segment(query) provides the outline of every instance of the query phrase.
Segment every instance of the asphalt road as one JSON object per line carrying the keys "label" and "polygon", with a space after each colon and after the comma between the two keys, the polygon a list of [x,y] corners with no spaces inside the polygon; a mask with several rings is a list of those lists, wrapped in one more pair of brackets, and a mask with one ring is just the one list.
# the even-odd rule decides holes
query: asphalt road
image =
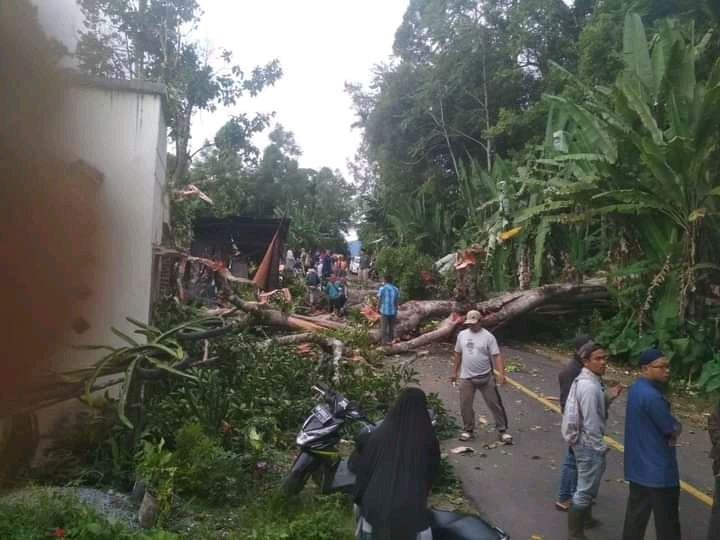
{"label": "asphalt road", "polygon": [[[478,392],[475,403],[476,415],[489,423],[485,432],[480,424],[476,439],[468,444],[451,439],[443,443],[444,451],[464,444],[476,450],[473,454],[449,455],[463,484],[463,489],[484,517],[507,532],[513,540],[565,540],[567,533],[567,515],[554,509],[563,454],[563,443],[560,433],[560,415],[549,407],[556,402],[541,399],[558,395],[557,375],[560,365],[558,360],[520,350],[504,347],[502,351],[506,361],[519,370],[508,374],[517,385],[508,384],[500,389],[510,420],[510,431],[515,439],[512,446],[497,445],[491,418]],[[593,514],[602,524],[586,533],[590,539],[620,540],[628,488],[623,479],[623,457],[620,451],[610,450],[607,468]],[[707,434],[700,423],[693,425],[684,422],[685,431],[678,450],[681,478],[701,494],[712,495],[713,480],[708,456],[709,442]],[[437,392],[451,413],[459,419],[459,402],[457,392],[447,380],[451,364],[449,346],[446,352],[434,349],[432,353],[418,356],[413,366],[418,373],[422,387],[428,392]],[[707,503],[683,491],[680,500],[683,540],[706,540],[706,530],[710,509]],[[625,398],[623,393],[611,406],[607,435],[622,444],[624,425]],[[646,535],[646,540],[655,539],[652,516]],[[532,396],[518,388],[518,384],[536,395]]]}

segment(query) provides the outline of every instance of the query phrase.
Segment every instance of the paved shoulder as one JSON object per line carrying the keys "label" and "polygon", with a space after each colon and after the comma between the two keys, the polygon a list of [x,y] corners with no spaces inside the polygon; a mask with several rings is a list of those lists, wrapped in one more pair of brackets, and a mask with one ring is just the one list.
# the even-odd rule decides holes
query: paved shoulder
{"label": "paved shoulder", "polygon": [[[505,359],[522,365],[522,370],[509,374],[518,385],[507,385],[500,390],[510,421],[509,431],[514,435],[515,444],[511,446],[497,445],[491,426],[479,431],[477,439],[468,444],[452,440],[444,442],[445,451],[460,445],[473,446],[475,453],[451,456],[467,494],[489,520],[507,531],[514,540],[528,539],[535,535],[547,540],[560,540],[566,537],[567,514],[555,510],[553,504],[559,484],[559,470],[563,455],[563,443],[559,433],[561,416],[554,410],[553,403],[538,398],[557,395],[558,362],[536,354],[504,348]],[[628,487],[622,479],[622,453],[611,450],[594,514],[603,524],[587,533],[590,539],[620,539]],[[706,494],[712,489],[707,433],[689,433],[678,453],[682,478]],[[437,392],[451,413],[459,418],[459,403],[457,392],[446,380],[450,370],[450,352],[445,355],[422,356],[416,363],[423,387],[429,392]],[[681,496],[680,509],[684,540],[705,540],[710,507],[684,491]],[[625,401],[622,396],[611,407],[607,434],[622,442]],[[479,393],[474,403],[478,418],[493,422]],[[648,528],[647,539],[655,538],[652,522]]]}

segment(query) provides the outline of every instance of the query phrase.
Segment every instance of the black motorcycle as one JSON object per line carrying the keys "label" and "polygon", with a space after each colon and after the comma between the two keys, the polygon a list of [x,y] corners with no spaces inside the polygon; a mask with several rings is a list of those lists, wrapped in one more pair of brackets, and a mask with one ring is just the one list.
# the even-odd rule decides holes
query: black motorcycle
{"label": "black motorcycle", "polygon": [[362,438],[373,431],[377,424],[369,420],[357,403],[349,400],[344,396],[327,387],[316,385],[311,388],[321,396],[323,402],[315,406],[303,425],[296,438],[296,442],[300,450],[283,485],[283,489],[286,495],[299,494],[311,476],[323,493],[338,491],[350,493],[355,483],[355,475],[348,470],[347,459],[341,458],[339,447],[342,429],[350,420],[362,423],[357,438]]}
{"label": "black motorcycle", "polygon": [[[374,422],[368,418],[357,403],[322,385],[312,386],[322,399],[323,403],[316,405],[304,423],[296,438],[300,450],[283,485],[283,489],[286,495],[294,495],[300,492],[311,477],[323,493],[336,492],[352,493],[355,482],[355,476],[348,465],[348,459],[340,457],[339,446],[342,428],[351,420],[361,424],[354,440],[356,452],[361,453],[362,448],[372,432],[381,424],[382,420]],[[431,526],[434,540],[509,540],[509,536],[499,528],[494,527],[478,516],[430,508]],[[435,423],[434,412],[429,409],[433,424]]]}

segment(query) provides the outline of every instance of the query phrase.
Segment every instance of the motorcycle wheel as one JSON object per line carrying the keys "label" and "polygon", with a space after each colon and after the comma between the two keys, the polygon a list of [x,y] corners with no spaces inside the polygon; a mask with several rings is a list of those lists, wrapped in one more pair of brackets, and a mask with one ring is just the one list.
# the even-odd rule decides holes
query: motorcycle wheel
{"label": "motorcycle wheel", "polygon": [[324,483],[324,474],[322,468],[320,468],[316,470],[311,474],[311,477],[314,483],[322,490]]}
{"label": "motorcycle wheel", "polygon": [[291,470],[291,472],[284,481],[282,485],[283,493],[287,496],[293,496],[299,494],[305,486],[310,475],[310,472],[300,473]]}

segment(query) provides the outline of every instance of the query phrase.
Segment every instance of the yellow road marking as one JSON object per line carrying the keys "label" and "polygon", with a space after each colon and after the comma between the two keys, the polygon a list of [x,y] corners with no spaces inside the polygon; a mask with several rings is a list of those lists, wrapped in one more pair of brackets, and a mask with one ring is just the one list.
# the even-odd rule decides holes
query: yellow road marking
{"label": "yellow road marking", "polygon": [[[506,382],[519,391],[539,402],[549,409],[561,415],[561,410],[559,406],[545,398],[518,382],[506,376]],[[690,495],[708,506],[712,506],[714,500],[702,491],[694,486],[684,481],[680,481],[680,488]],[[611,447],[620,452],[624,452],[624,446],[617,440],[609,436],[605,436],[606,443]]]}

